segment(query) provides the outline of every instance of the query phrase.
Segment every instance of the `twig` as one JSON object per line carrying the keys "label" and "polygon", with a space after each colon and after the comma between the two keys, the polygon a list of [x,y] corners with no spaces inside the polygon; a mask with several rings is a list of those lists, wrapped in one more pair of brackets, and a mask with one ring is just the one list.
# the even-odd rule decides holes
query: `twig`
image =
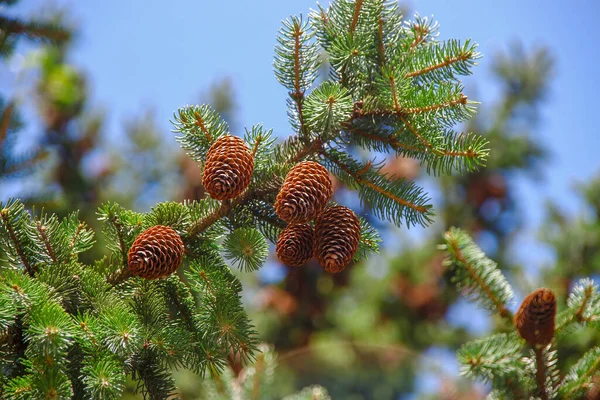
{"label": "twig", "polygon": [[511,325],[514,324],[513,317],[512,313],[507,309],[502,301],[495,296],[493,292],[485,283],[474,271],[472,266],[468,263],[456,241],[447,235],[450,239],[449,241],[452,247],[458,261],[459,261],[464,265],[468,272],[470,276],[477,284],[483,291],[486,295],[492,302],[498,310],[501,317],[505,318],[509,321]]}
{"label": "twig", "polygon": [[447,108],[453,107],[459,105],[466,105],[467,101],[467,96],[461,93],[459,98],[442,103],[436,104],[431,105],[423,107],[403,108],[402,111],[408,114],[420,114],[437,110]]}
{"label": "twig", "polygon": [[426,207],[417,205],[410,202],[404,199],[400,198],[381,187],[366,179],[362,178],[365,172],[364,169],[365,168],[361,169],[360,174],[352,172],[347,166],[343,164],[331,157],[326,153],[321,153],[326,157],[334,163],[341,169],[349,175],[358,183],[366,186],[376,191],[382,195],[392,200],[397,203],[410,208],[418,212],[422,213],[426,213],[429,209]]}
{"label": "twig", "polygon": [[34,267],[30,264],[22,250],[18,239],[14,231],[11,227],[8,220],[8,211],[4,208],[0,213],[0,217],[3,222],[7,232],[24,267],[29,276],[33,277],[35,273]]}
{"label": "twig", "polygon": [[306,134],[306,130],[305,125],[303,114],[303,105],[304,93],[301,89],[300,84],[300,50],[301,48],[300,37],[303,33],[300,28],[301,28],[300,23],[295,25],[294,37],[295,41],[294,48],[294,87],[295,91],[292,95],[292,97],[296,103],[300,125],[300,131],[304,134]]}
{"label": "twig", "polygon": [[36,228],[41,238],[52,261],[55,262],[57,261],[55,254],[51,246],[46,233],[46,226],[42,225],[40,221],[36,221]]}
{"label": "twig", "polygon": [[545,385],[546,377],[546,368],[545,361],[543,355],[543,349],[536,347],[534,350],[536,361],[536,379],[541,400],[548,400],[548,395],[546,391],[546,383]]}
{"label": "twig", "polygon": [[357,0],[355,3],[354,11],[352,21],[350,27],[350,34],[352,37],[354,33],[357,25],[361,9],[363,4],[363,0]]}
{"label": "twig", "polygon": [[14,110],[14,104],[11,100],[7,105],[3,111],[2,115],[0,118],[0,147],[6,137],[10,123],[11,117]]}
{"label": "twig", "polygon": [[410,78],[422,75],[438,69],[443,68],[460,61],[466,61],[472,56],[472,52],[465,52],[467,53],[460,54],[454,57],[449,58],[447,57],[444,61],[437,64],[432,65],[425,68],[408,73],[404,76],[407,78]]}

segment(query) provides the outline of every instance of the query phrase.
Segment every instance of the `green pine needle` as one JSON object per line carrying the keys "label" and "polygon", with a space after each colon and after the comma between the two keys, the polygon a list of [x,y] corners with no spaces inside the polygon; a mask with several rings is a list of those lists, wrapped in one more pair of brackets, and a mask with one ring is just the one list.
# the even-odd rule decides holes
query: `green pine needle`
{"label": "green pine needle", "polygon": [[238,228],[232,232],[226,237],[223,245],[226,258],[230,259],[238,268],[248,272],[258,270],[264,263],[268,256],[269,248],[265,238],[262,234],[255,229],[251,228]]}

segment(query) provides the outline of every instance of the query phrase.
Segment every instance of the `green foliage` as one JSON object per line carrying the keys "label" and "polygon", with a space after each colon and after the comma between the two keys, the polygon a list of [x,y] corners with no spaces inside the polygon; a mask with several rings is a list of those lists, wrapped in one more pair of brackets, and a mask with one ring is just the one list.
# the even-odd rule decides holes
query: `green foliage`
{"label": "green foliage", "polygon": [[598,290],[598,286],[590,278],[586,278],[579,281],[573,288],[567,300],[567,308],[557,315],[557,333],[563,335],[567,333],[571,333],[579,324],[583,324],[591,326],[595,328],[599,328],[600,310],[600,294]]}
{"label": "green foliage", "polygon": [[182,148],[186,150],[191,158],[197,161],[203,162],[207,152],[211,145],[220,137],[228,133],[229,129],[228,125],[209,105],[202,105],[200,106],[187,106],[178,110],[172,122],[174,126],[174,132],[183,134],[176,139],[181,143]]}
{"label": "green foliage", "polygon": [[268,255],[268,245],[266,240],[262,234],[256,230],[251,228],[238,228],[229,234],[224,241],[225,257],[231,260],[238,267],[248,272],[258,270],[264,263]]}
{"label": "green foliage", "polygon": [[574,328],[575,323],[595,323],[599,298],[597,287],[591,279],[582,279],[573,289],[567,301],[567,308],[558,314],[554,341],[546,346],[537,345],[526,349],[524,341],[520,338],[510,314],[504,307],[505,301],[512,292],[505,278],[494,262],[488,259],[465,232],[455,228],[445,234],[446,243],[443,247],[446,251],[449,262],[453,267],[454,278],[459,288],[468,287],[467,295],[476,291],[476,299],[494,313],[506,318],[510,323],[512,332],[495,334],[486,338],[465,343],[457,352],[457,358],[461,365],[461,374],[467,377],[491,382],[493,390],[489,397],[495,399],[528,398],[552,399],[557,398],[583,398],[594,384],[593,377],[597,376],[600,365],[600,352],[596,346],[574,364],[566,375],[561,375],[558,362],[558,352],[555,346],[560,346],[567,339],[565,333],[569,327],[570,336],[577,333]]}
{"label": "green foliage", "polygon": [[501,382],[507,379],[514,379],[525,367],[521,358],[522,342],[515,333],[511,334],[499,334],[483,339],[470,342],[461,347],[457,354],[458,361],[461,363],[461,374],[470,378],[480,378],[486,381],[492,381]]}
{"label": "green foliage", "polygon": [[511,315],[506,305],[513,299],[513,292],[508,282],[498,267],[496,263],[489,259],[485,255],[466,233],[459,229],[452,229],[445,234],[446,245],[442,248],[447,251],[448,257],[447,263],[452,270],[454,282],[461,291],[485,308],[492,312],[511,319]]}

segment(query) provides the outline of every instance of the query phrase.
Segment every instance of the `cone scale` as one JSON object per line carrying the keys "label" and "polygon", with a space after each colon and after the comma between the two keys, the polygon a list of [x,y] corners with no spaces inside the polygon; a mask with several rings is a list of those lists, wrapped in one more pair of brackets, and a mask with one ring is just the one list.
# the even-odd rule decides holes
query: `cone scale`
{"label": "cone scale", "polygon": [[229,200],[234,198],[241,194],[246,188],[249,185],[254,167],[254,158],[243,139],[230,135],[226,135],[216,140],[207,153],[204,169],[202,183],[211,197],[218,200]]}
{"label": "cone scale", "polygon": [[290,225],[281,232],[277,241],[276,248],[277,255],[281,262],[289,266],[300,266],[306,263],[312,258],[314,242],[314,230],[312,226],[308,224],[298,224],[296,225]]}
{"label": "cone scale", "polygon": [[334,206],[325,210],[315,223],[315,240],[314,255],[318,262],[326,271],[334,273],[340,272],[346,268],[351,262],[358,248],[361,232],[360,222],[358,218],[352,210],[343,206]]}
{"label": "cone scale", "polygon": [[276,199],[275,205],[275,209],[279,217],[285,221],[293,224],[309,222],[316,218],[322,211],[333,194],[333,186],[332,181],[326,168],[315,162],[311,161],[304,161],[294,166],[287,175]]}
{"label": "cone scale", "polygon": [[515,325],[521,337],[527,341],[530,346],[546,346],[551,342],[554,336],[555,326],[556,304],[556,299],[554,294],[550,289],[542,288],[534,291],[525,298],[522,303],[514,318]]}
{"label": "cone scale", "polygon": [[185,249],[183,241],[177,232],[171,228],[166,226],[157,225],[146,230],[137,237],[129,251],[128,256],[128,267],[132,275],[141,277],[145,279],[156,279],[168,276],[175,272],[181,263]]}

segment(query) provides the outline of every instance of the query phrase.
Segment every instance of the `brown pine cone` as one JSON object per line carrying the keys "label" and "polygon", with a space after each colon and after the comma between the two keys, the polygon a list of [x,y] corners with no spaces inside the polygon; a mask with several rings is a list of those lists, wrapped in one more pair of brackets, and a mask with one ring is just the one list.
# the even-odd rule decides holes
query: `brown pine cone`
{"label": "brown pine cone", "polygon": [[340,272],[348,266],[357,251],[361,233],[360,221],[352,210],[343,206],[334,206],[325,210],[315,223],[315,240],[314,255],[318,262],[326,271],[334,273]]}
{"label": "brown pine cone", "polygon": [[128,267],[132,274],[147,279],[155,279],[168,276],[175,272],[181,263],[184,253],[184,244],[178,233],[169,226],[156,225],[146,230],[139,235],[134,242],[128,254]]}
{"label": "brown pine cone", "polygon": [[556,299],[554,294],[550,289],[542,288],[534,291],[525,298],[514,318],[514,322],[521,337],[525,339],[529,345],[534,346],[539,345],[546,346],[551,342],[554,336],[556,307]]}
{"label": "brown pine cone", "polygon": [[227,200],[235,198],[243,192],[250,182],[254,166],[254,158],[243,139],[230,135],[226,135],[216,140],[207,153],[202,182],[211,197],[218,200]]}
{"label": "brown pine cone", "polygon": [[333,193],[333,184],[328,172],[324,167],[317,163],[312,161],[304,161],[294,166],[287,175],[276,199],[275,205],[275,209],[280,218],[289,223],[305,223],[311,221],[319,215],[327,204]]}
{"label": "brown pine cone", "polygon": [[295,225],[288,225],[280,234],[276,246],[276,251],[279,258],[283,263],[289,266],[301,266],[312,258],[314,238],[314,230],[312,226],[308,224],[297,224]]}

